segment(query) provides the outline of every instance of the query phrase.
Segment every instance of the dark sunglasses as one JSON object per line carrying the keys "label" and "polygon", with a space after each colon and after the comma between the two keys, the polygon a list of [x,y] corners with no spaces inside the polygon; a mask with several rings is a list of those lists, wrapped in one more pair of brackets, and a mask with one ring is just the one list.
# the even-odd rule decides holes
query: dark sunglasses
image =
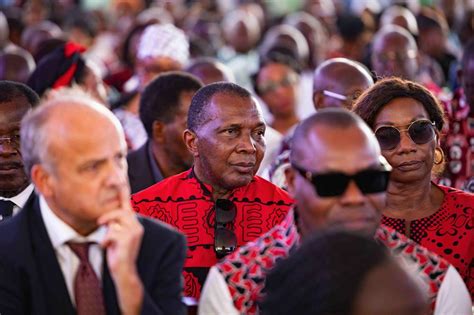
{"label": "dark sunglasses", "polygon": [[226,227],[227,224],[233,222],[236,216],[236,205],[232,201],[225,199],[217,199],[215,203],[215,238],[214,247],[216,255],[219,259],[224,257],[235,250],[237,245],[237,239],[235,233],[231,230]]}
{"label": "dark sunglasses", "polygon": [[354,180],[360,191],[364,194],[380,193],[386,191],[388,185],[391,168],[387,164],[384,169],[369,169],[363,170],[353,175],[348,175],[339,172],[321,173],[314,173],[292,163],[292,167],[296,170],[307,180],[312,184],[317,194],[321,197],[334,197],[341,196],[346,191],[347,187],[351,180]]}
{"label": "dark sunglasses", "polygon": [[407,129],[400,129],[396,127],[392,126],[382,126],[378,127],[375,131],[375,135],[379,143],[382,150],[391,150],[397,147],[401,140],[401,132],[407,131],[410,138],[414,143],[419,145],[428,143],[430,141],[435,137],[435,123],[428,120],[423,119],[421,120],[417,120],[413,122],[409,125]]}

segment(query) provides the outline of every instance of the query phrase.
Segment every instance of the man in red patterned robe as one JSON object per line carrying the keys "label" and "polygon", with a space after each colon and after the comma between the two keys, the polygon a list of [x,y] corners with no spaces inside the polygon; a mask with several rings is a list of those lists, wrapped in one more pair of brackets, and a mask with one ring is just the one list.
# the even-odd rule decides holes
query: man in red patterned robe
{"label": "man in red patterned robe", "polygon": [[135,210],[141,214],[159,219],[174,226],[187,235],[188,243],[188,252],[184,270],[185,288],[184,296],[199,299],[201,289],[210,267],[217,263],[220,258],[265,233],[284,219],[292,205],[292,200],[287,193],[269,182],[255,175],[262,160],[265,148],[265,125],[260,108],[247,90],[235,84],[220,82],[203,87],[193,97],[188,114],[188,128],[184,133],[184,139],[187,147],[194,157],[194,165],[190,170],[164,180],[132,196],[132,202]]}

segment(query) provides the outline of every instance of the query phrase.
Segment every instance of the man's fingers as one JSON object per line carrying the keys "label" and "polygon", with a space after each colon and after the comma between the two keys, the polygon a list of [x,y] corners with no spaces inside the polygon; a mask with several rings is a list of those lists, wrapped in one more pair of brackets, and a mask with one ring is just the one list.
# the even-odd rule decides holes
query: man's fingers
{"label": "man's fingers", "polygon": [[123,225],[124,224],[128,223],[128,221],[132,220],[136,220],[135,218],[135,214],[136,213],[125,210],[117,210],[106,213],[99,217],[98,222],[99,226],[100,225],[108,224],[115,221],[116,222]]}

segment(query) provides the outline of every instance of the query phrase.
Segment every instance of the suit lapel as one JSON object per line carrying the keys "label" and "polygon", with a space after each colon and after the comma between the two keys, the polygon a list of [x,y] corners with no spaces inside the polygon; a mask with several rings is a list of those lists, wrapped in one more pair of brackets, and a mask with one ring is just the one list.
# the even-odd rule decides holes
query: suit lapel
{"label": "suit lapel", "polygon": [[46,300],[45,303],[47,307],[49,314],[75,314],[75,309],[72,304],[65,282],[63,275],[50,240],[46,230],[41,216],[39,204],[39,198],[31,198],[28,202],[32,207],[26,207],[29,212],[29,227],[31,235],[33,254],[41,283],[42,293]]}
{"label": "suit lapel", "polygon": [[103,288],[104,299],[106,307],[107,313],[108,315],[115,314],[119,315],[120,313],[118,306],[117,298],[116,293],[115,286],[111,277],[107,264],[106,252],[104,250],[104,259],[102,280]]}

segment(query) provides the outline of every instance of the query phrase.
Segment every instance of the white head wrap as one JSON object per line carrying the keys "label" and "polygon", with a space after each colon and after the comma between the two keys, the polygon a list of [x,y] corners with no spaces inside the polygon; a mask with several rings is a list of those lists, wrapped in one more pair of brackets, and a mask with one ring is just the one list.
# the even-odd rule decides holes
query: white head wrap
{"label": "white head wrap", "polygon": [[168,57],[175,60],[184,66],[187,62],[189,58],[189,42],[184,32],[180,29],[171,24],[154,24],[147,27],[143,33],[140,39],[137,52],[137,59],[144,59],[150,57]]}

